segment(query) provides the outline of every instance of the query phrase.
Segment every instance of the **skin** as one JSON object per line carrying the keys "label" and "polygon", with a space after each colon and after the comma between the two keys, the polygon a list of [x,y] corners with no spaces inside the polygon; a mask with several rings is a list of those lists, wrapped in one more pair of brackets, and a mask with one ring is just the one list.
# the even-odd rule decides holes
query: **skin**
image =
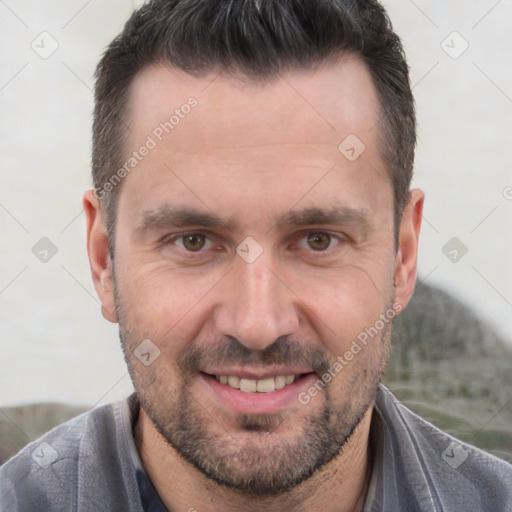
{"label": "skin", "polygon": [[[135,433],[141,459],[161,499],[170,510],[324,510],[361,511],[372,467],[368,440],[375,393],[387,359],[391,329],[384,329],[305,405],[296,398],[320,378],[324,370],[348,350],[356,336],[393,306],[403,309],[411,297],[415,283],[418,241],[424,194],[413,189],[400,224],[398,251],[393,238],[393,194],[378,147],[379,102],[370,75],[362,62],[350,55],[307,71],[292,71],[264,84],[217,72],[196,78],[169,67],[157,66],[142,70],[131,86],[128,117],[131,151],[141,146],[153,130],[192,95],[199,104],[124,178],[119,198],[114,263],[110,260],[105,223],[98,201],[91,190],[83,197],[87,217],[88,251],[94,283],[107,320],[120,323],[126,359],[142,406]],[[202,372],[224,375],[285,375],[299,371],[308,375],[293,385],[292,397],[277,405],[272,398],[244,394],[236,410]],[[231,226],[206,226],[196,223],[178,227],[155,221],[164,206],[184,206],[236,222]],[[278,222],[285,214],[315,207],[353,213],[335,222],[292,225]],[[367,148],[355,161],[349,161],[337,148],[348,134],[356,134]],[[142,365],[133,353],[143,339],[149,339],[161,352],[149,366]],[[248,235],[256,240],[263,252],[249,264],[235,250]],[[199,233],[191,245],[177,235]],[[282,488],[270,488],[267,475],[281,481]],[[251,489],[250,478],[261,479],[261,485]]]}

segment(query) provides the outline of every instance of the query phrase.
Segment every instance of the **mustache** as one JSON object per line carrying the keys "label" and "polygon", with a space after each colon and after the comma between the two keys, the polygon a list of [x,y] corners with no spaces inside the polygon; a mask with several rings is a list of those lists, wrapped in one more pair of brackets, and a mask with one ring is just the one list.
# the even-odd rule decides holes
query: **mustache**
{"label": "mustache", "polygon": [[296,366],[308,368],[312,371],[321,374],[325,373],[332,363],[322,350],[305,346],[286,336],[281,336],[263,350],[251,350],[245,346],[233,336],[224,336],[210,346],[198,345],[190,346],[179,356],[177,362],[179,367],[185,375],[192,375],[206,367],[213,366],[220,367],[225,365],[263,367],[270,365]]}

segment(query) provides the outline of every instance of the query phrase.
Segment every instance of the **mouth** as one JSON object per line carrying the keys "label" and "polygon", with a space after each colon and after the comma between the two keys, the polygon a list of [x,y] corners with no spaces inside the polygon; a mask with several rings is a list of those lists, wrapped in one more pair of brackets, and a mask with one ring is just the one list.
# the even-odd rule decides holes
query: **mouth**
{"label": "mouth", "polygon": [[307,374],[291,374],[289,375],[280,375],[259,379],[241,378],[235,375],[209,375],[222,384],[229,386],[234,389],[238,389],[243,392],[248,393],[270,393],[284,388],[292,384]]}
{"label": "mouth", "polygon": [[200,395],[202,400],[219,405],[223,409],[242,414],[273,414],[299,406],[298,397],[299,393],[312,385],[317,379],[316,374],[312,372],[304,373],[289,370],[277,370],[271,373],[259,374],[243,371],[233,371],[223,370],[208,372],[201,371],[199,381],[201,388]]}

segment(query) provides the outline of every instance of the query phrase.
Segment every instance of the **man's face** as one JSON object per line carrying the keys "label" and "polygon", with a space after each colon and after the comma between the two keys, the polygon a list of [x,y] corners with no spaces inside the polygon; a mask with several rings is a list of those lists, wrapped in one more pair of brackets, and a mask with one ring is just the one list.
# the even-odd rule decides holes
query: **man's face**
{"label": "man's face", "polygon": [[[199,79],[165,67],[148,68],[137,76],[132,86],[128,112],[130,132],[128,157],[151,139],[155,144],[123,181],[117,216],[115,258],[116,307],[126,358],[142,407],[175,450],[206,475],[223,484],[255,494],[273,494],[300,483],[337,454],[373,402],[389,347],[390,323],[376,323],[396,300],[394,286],[393,191],[378,149],[378,99],[368,71],[357,58],[347,57],[309,72],[290,72],[264,85],[213,73]],[[363,330],[377,325],[377,332],[348,361],[344,355]],[[177,109],[179,120],[168,133],[160,127]],[[181,108],[192,96],[197,103],[193,108]],[[320,380],[330,368],[333,378]],[[349,136],[342,152],[337,148]],[[308,391],[316,383],[317,393]]]}

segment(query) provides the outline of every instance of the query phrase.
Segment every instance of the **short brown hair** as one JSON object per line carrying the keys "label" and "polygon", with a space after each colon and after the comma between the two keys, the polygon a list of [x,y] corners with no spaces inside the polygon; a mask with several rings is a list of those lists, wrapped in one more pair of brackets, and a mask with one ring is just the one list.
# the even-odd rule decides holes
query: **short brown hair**
{"label": "short brown hair", "polygon": [[123,164],[128,129],[125,117],[129,87],[136,74],[146,66],[163,62],[190,73],[199,76],[215,69],[238,71],[255,80],[278,78],[286,69],[303,69],[340,54],[350,53],[360,57],[367,66],[379,94],[381,113],[379,128],[382,157],[388,169],[394,192],[395,238],[403,210],[407,202],[412,175],[416,137],[416,121],[408,68],[400,39],[393,31],[390,20],[381,4],[373,0],[152,0],[133,13],[120,35],[111,42],[98,65],[96,73],[92,161],[92,171],[94,186],[106,218],[110,242],[113,248],[117,198],[122,186],[104,187]]}

